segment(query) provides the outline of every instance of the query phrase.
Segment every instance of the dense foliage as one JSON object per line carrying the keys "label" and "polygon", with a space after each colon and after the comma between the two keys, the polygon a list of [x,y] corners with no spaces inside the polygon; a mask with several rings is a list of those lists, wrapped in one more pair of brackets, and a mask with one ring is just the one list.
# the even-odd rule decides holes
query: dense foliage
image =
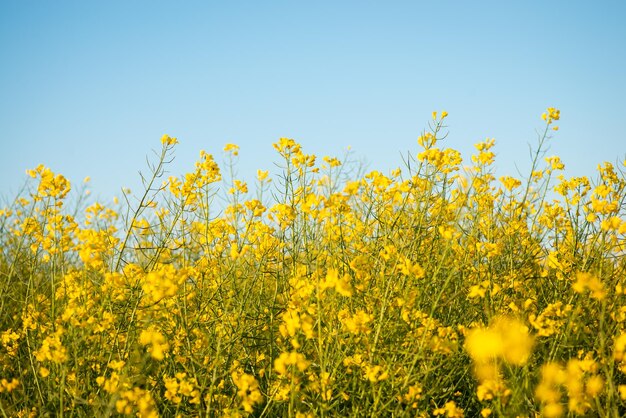
{"label": "dense foliage", "polygon": [[[418,138],[421,149],[388,175],[376,171],[360,174],[358,166],[338,159],[305,154],[297,142],[283,137],[274,146],[280,156],[280,176],[258,171],[255,190],[232,176],[224,176],[213,156],[202,151],[193,171],[183,176],[166,178],[165,170],[178,140],[164,135],[160,157],[144,180],[145,194],[104,205],[70,191],[69,181],[42,165],[29,172],[34,182],[12,203],[0,211],[0,405],[3,416],[106,416],[110,415],[165,416],[544,416],[585,415],[618,416],[626,412],[626,265],[625,176],[609,162],[598,167],[598,179],[563,178],[560,158],[544,156],[560,112],[552,107],[542,116],[545,122],[527,178],[494,177],[494,140],[480,142],[466,167],[459,152],[443,147],[447,113],[434,114],[430,129]],[[231,143],[223,149],[229,162],[226,172],[232,173],[240,149]],[[215,200],[228,195],[226,206]]]}

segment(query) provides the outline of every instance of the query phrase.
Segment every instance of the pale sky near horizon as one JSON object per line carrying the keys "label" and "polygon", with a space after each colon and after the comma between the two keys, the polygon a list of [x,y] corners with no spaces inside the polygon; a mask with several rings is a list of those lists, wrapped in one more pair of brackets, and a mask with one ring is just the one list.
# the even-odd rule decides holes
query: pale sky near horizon
{"label": "pale sky near horizon", "polygon": [[448,111],[449,135],[444,145],[460,150],[468,161],[475,143],[495,137],[498,174],[517,175],[516,164],[525,174],[530,162],[527,144],[536,144],[536,130],[542,128],[541,114],[549,105],[561,109],[562,118],[548,154],[561,156],[569,175],[593,175],[600,161],[623,161],[626,153],[626,2],[617,1],[432,2],[321,1],[317,2],[273,1],[106,1],[0,1],[0,196],[11,199],[26,179],[25,170],[42,163],[67,176],[75,184],[90,175],[93,194],[106,202],[125,185],[137,191],[140,171],[147,171],[145,157],[159,147],[164,132],[179,139],[172,175],[191,171],[201,148],[222,160],[222,146],[230,142],[240,145],[240,177],[248,178],[258,169],[271,169],[277,158],[271,144],[281,137],[295,138],[309,154],[341,156],[350,145],[356,158],[367,160],[369,168],[385,172],[402,165],[401,153],[420,151],[416,139],[427,126],[432,111]]}

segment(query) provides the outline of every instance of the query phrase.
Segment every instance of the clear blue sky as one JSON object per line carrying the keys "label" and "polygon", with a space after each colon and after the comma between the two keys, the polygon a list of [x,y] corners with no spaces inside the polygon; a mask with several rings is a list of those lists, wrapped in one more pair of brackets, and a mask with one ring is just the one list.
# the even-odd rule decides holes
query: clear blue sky
{"label": "clear blue sky", "polygon": [[123,185],[138,189],[138,170],[146,171],[145,156],[160,146],[159,138],[165,133],[180,139],[172,174],[190,171],[201,148],[221,159],[223,144],[233,142],[241,145],[240,173],[244,178],[259,169],[268,169],[276,159],[271,144],[284,135],[302,143],[306,151],[322,155],[339,155],[350,145],[356,157],[367,159],[370,168],[385,171],[401,165],[400,152],[418,152],[417,137],[427,124],[432,110],[450,112],[448,146],[461,150],[467,160],[475,143],[495,136],[499,174],[516,174],[515,163],[522,169],[529,167],[528,143],[536,143],[535,129],[541,127],[540,115],[548,105],[562,109],[562,120],[550,153],[561,155],[569,175],[593,175],[599,161],[623,159],[626,152],[626,1],[478,1],[388,1],[219,1],[1,1],[0,11],[0,195],[11,198],[25,179],[25,170],[42,162],[76,182],[91,175],[93,194],[109,200]]}

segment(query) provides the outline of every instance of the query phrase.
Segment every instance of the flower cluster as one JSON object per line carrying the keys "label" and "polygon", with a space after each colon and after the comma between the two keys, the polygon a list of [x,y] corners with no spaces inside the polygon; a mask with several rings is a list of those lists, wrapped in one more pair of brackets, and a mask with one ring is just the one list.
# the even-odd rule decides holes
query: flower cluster
{"label": "flower cluster", "polygon": [[529,172],[496,174],[496,141],[491,137],[477,143],[473,155],[465,157],[445,144],[448,112],[436,112],[402,166],[388,172],[366,171],[347,153],[341,157],[308,155],[296,140],[282,137],[273,145],[278,154],[277,175],[261,166],[253,179],[237,178],[235,166],[244,150],[232,143],[222,147],[225,169],[214,155],[202,150],[197,163],[181,176],[166,176],[178,140],[165,134],[161,139],[161,152],[142,177],[144,189],[136,196],[126,189],[122,198],[105,203],[72,188],[68,179],[41,165],[30,171],[24,193],[0,211],[0,411],[7,416],[284,416],[293,417],[338,416],[458,417],[469,416],[619,416],[626,409],[626,180],[623,167],[609,163],[598,165],[598,179],[564,176],[565,163],[557,156],[544,156],[561,114],[551,107],[543,115],[543,126]]}

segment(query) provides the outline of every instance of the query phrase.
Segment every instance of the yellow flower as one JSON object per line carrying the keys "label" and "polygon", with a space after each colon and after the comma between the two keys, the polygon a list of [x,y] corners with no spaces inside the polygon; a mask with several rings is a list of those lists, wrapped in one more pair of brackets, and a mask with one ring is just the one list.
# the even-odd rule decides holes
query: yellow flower
{"label": "yellow flower", "polygon": [[468,298],[472,299],[473,298],[482,298],[484,297],[486,293],[486,289],[479,285],[474,285],[470,287],[470,290],[468,294]]}
{"label": "yellow flower", "polygon": [[465,345],[466,349],[474,361],[479,362],[488,362],[501,359],[510,364],[517,365],[521,365],[525,364],[531,352],[533,343],[533,338],[529,335],[527,326],[517,320],[509,318],[498,318],[489,328],[475,328],[467,335]]}
{"label": "yellow flower", "polygon": [[162,144],[168,146],[174,145],[178,143],[178,142],[177,138],[170,137],[170,136],[166,134],[162,136],[161,141]]}
{"label": "yellow flower", "polygon": [[150,329],[142,330],[139,339],[140,344],[144,346],[148,346],[148,351],[152,357],[156,360],[163,360],[165,354],[169,349],[169,344],[165,341],[165,337],[153,327],[148,328]]}
{"label": "yellow flower", "polygon": [[373,383],[385,380],[389,377],[388,373],[379,365],[373,366],[366,365],[364,372],[366,379]]}
{"label": "yellow flower", "polygon": [[295,366],[298,371],[302,372],[308,368],[309,363],[306,359],[303,354],[293,351],[291,352],[284,352],[280,354],[278,358],[275,359],[274,364],[274,368],[279,375],[287,376],[290,374],[291,366]]}
{"label": "yellow flower", "polygon": [[548,123],[549,124],[553,123],[551,122],[560,119],[560,110],[557,109],[552,107],[549,107],[546,112],[542,114],[542,119]]}
{"label": "yellow flower", "polygon": [[542,413],[544,417],[549,418],[556,418],[562,416],[564,412],[564,410],[563,406],[559,403],[549,403],[542,408]]}
{"label": "yellow flower", "polygon": [[5,392],[9,393],[11,392],[18,387],[20,383],[19,380],[14,378],[10,381],[8,381],[8,380],[4,378],[0,380],[0,393]]}
{"label": "yellow flower", "polygon": [[593,398],[599,395],[602,391],[604,387],[604,382],[603,378],[597,375],[589,377],[586,383],[585,390],[587,395]]}
{"label": "yellow flower", "polygon": [[576,276],[576,282],[572,285],[572,289],[578,293],[583,293],[587,289],[589,290],[592,298],[598,300],[603,300],[606,295],[606,292],[602,283],[596,276],[590,273],[579,272]]}
{"label": "yellow flower", "polygon": [[323,290],[330,288],[335,289],[336,292],[343,296],[348,297],[352,296],[352,289],[350,285],[350,277],[347,273],[340,279],[338,270],[334,268],[329,268],[324,281],[320,283],[320,289]]}
{"label": "yellow flower", "polygon": [[521,181],[515,178],[508,176],[504,176],[500,178],[500,180],[508,191],[511,191],[516,188],[520,186],[521,186]]}
{"label": "yellow flower", "polygon": [[465,345],[466,349],[474,361],[483,362],[494,360],[502,356],[505,348],[505,345],[501,335],[497,331],[489,329],[475,329],[470,332],[466,338]]}
{"label": "yellow flower", "polygon": [[40,349],[35,352],[35,357],[39,362],[49,361],[56,363],[64,363],[67,359],[67,349],[62,345],[61,338],[62,330],[58,329],[56,333],[45,338]]}
{"label": "yellow flower", "polygon": [[257,170],[257,180],[260,182],[262,182],[267,179],[268,175],[269,175],[269,171],[259,170]]}
{"label": "yellow flower", "polygon": [[345,308],[338,313],[338,318],[342,323],[345,329],[347,329],[350,333],[355,334],[369,334],[371,331],[368,325],[373,319],[373,316],[360,309],[352,316]]}
{"label": "yellow flower", "polygon": [[224,152],[232,152],[230,153],[234,156],[238,156],[239,148],[239,146],[235,144],[229,143],[228,145],[227,143],[223,149]]}
{"label": "yellow flower", "polygon": [[560,157],[556,156],[549,156],[551,157],[546,157],[545,160],[549,165],[551,170],[563,170],[565,166],[564,165],[561,160]]}
{"label": "yellow flower", "polygon": [[433,415],[437,416],[444,415],[449,418],[460,418],[464,417],[464,413],[463,409],[459,408],[454,401],[448,401],[442,408],[438,408],[433,411]]}

